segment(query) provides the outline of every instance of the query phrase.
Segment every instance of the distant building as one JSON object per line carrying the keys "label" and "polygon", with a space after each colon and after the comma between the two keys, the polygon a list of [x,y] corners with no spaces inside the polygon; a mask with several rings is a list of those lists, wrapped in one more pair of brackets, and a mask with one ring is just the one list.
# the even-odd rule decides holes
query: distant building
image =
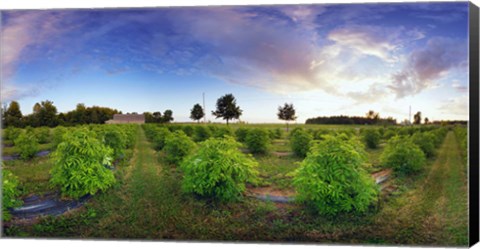
{"label": "distant building", "polygon": [[114,114],[113,119],[106,121],[106,124],[120,124],[131,123],[144,124],[145,122],[145,116],[142,114]]}

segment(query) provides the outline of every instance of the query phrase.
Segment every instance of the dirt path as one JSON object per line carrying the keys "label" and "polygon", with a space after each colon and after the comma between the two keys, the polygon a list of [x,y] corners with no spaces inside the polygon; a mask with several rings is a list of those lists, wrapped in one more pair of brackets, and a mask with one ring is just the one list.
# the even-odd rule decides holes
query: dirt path
{"label": "dirt path", "polygon": [[467,185],[462,158],[460,154],[459,147],[453,132],[449,132],[446,137],[443,144],[439,150],[436,160],[431,166],[424,180],[419,183],[416,188],[406,193],[403,198],[399,198],[396,202],[384,208],[383,212],[380,214],[378,226],[385,228],[382,232],[397,242],[402,243],[453,245],[464,245],[468,242],[467,225],[468,227],[467,210]]}

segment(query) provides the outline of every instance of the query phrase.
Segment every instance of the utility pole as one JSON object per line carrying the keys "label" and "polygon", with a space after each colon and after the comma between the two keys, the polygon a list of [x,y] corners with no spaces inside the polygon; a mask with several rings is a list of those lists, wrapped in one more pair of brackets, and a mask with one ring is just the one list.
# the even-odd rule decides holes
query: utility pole
{"label": "utility pole", "polygon": [[409,107],[409,125],[411,125],[412,124],[411,119],[411,104]]}
{"label": "utility pole", "polygon": [[202,93],[203,99],[203,107],[205,115],[204,116],[204,123],[206,123],[206,114],[207,112],[205,106],[205,93],[204,92]]}

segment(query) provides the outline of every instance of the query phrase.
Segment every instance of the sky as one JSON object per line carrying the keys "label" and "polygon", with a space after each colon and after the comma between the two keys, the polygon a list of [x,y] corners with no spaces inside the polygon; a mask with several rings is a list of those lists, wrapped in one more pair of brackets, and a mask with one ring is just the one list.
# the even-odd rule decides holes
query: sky
{"label": "sky", "polygon": [[240,120],[251,123],[266,123],[281,122],[276,115],[278,106],[292,102],[297,112],[297,123],[303,123],[307,118],[335,115],[351,115],[362,116],[371,109],[380,113],[380,117],[393,117],[399,122],[409,117],[409,106],[413,113],[420,111],[431,120],[468,120],[468,2],[441,2],[435,3],[331,4],[204,7],[183,7],[59,10],[1,10],[1,102],[19,101],[23,114],[30,114],[36,101],[51,100],[61,113],[73,110],[77,104],[105,106],[128,112],[162,111],[171,109],[176,122],[189,122],[190,111],[196,103],[203,104],[202,96],[204,92],[207,120],[220,121],[210,114],[218,98],[232,92],[243,112]]}

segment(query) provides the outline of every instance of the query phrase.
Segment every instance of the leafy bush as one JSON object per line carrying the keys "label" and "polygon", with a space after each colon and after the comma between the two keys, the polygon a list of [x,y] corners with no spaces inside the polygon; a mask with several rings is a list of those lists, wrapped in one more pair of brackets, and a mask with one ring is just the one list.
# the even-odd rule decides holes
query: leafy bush
{"label": "leafy bush", "polygon": [[38,141],[38,143],[42,144],[46,144],[46,143],[50,142],[50,129],[47,127],[39,127],[41,128],[36,128],[34,133]]}
{"label": "leafy bush", "polygon": [[413,134],[411,138],[414,144],[415,143],[422,150],[427,157],[433,157],[435,154],[435,139],[436,139],[434,134],[429,132],[418,132],[414,134]]}
{"label": "leafy bush", "polygon": [[368,148],[374,149],[377,148],[380,141],[381,136],[378,130],[376,129],[365,129],[363,133],[363,139]]}
{"label": "leafy bush", "polygon": [[231,128],[227,127],[217,127],[213,133],[214,135],[212,136],[219,138],[223,138],[225,136],[233,136],[234,134]]}
{"label": "leafy bush", "polygon": [[267,131],[264,129],[256,128],[248,131],[245,141],[245,143],[247,146],[250,152],[255,153],[266,153],[268,150],[269,145],[270,141],[270,138]]}
{"label": "leafy bush", "polygon": [[14,142],[17,137],[22,133],[22,129],[13,127],[12,128],[11,126],[4,129],[3,130],[3,135],[5,140],[8,140]]}
{"label": "leafy bush", "polygon": [[293,183],[297,191],[297,200],[312,206],[322,215],[334,215],[344,212],[355,212],[360,213],[365,212],[372,203],[376,201],[378,195],[378,190],[373,179],[362,167],[366,157],[364,151],[359,151],[356,144],[338,137],[326,135],[323,140],[314,145],[295,173]]}
{"label": "leafy bush", "polygon": [[126,148],[133,148],[136,142],[137,135],[139,127],[138,125],[132,124],[125,124],[120,126],[122,129],[126,138]]}
{"label": "leafy bush", "polygon": [[127,145],[127,136],[122,130],[119,126],[102,126],[102,129],[99,131],[100,139],[106,146],[110,147],[113,151],[113,158],[119,158],[125,154],[125,150]]}
{"label": "leafy bush", "polygon": [[237,141],[242,142],[242,143],[245,142],[247,135],[249,131],[249,129],[247,128],[242,127],[238,128],[235,132],[235,136]]}
{"label": "leafy bush", "polygon": [[194,128],[190,125],[184,125],[186,126],[182,126],[182,129],[183,131],[187,136],[192,137],[194,133]]}
{"label": "leafy bush", "polygon": [[92,131],[83,128],[75,130],[64,135],[64,141],[59,144],[52,157],[54,165],[51,171],[52,178],[50,180],[53,185],[60,187],[63,195],[74,198],[78,198],[88,194],[94,194],[99,191],[104,191],[115,183],[113,172],[104,166],[111,166],[113,150],[105,145],[96,138],[96,134]]}
{"label": "leafy bush", "polygon": [[435,128],[437,129],[431,131],[433,135],[434,133],[435,138],[434,143],[437,148],[442,144],[446,135],[448,131],[447,128],[443,127],[439,128]]}
{"label": "leafy bush", "polygon": [[461,152],[464,162],[467,162],[468,160],[468,140],[467,127],[457,126],[454,129],[454,131],[456,138],[459,143]]}
{"label": "leafy bush", "polygon": [[68,131],[67,128],[66,128],[62,126],[58,126],[53,129],[53,136],[52,138],[53,148],[56,148],[63,140],[63,135]]}
{"label": "leafy bush", "polygon": [[39,146],[38,141],[33,132],[31,131],[26,131],[22,133],[15,139],[15,145],[19,150],[20,154],[20,158],[24,160],[30,159],[34,157],[39,150]]}
{"label": "leafy bush", "polygon": [[201,196],[213,198],[222,201],[231,201],[240,198],[245,190],[245,183],[249,181],[254,181],[257,174],[256,168],[258,164],[251,156],[241,153],[237,148],[241,145],[231,137],[223,138],[211,138],[201,144],[197,152],[184,160],[181,166],[184,175],[182,183],[182,188],[184,192],[197,194]]}
{"label": "leafy bush", "polygon": [[206,140],[212,136],[212,133],[210,129],[202,125],[197,125],[199,126],[195,126],[194,141],[197,142],[205,141]]}
{"label": "leafy bush", "polygon": [[176,164],[180,163],[183,159],[193,151],[196,145],[184,132],[179,130],[169,134],[165,140],[165,145],[163,150],[166,154],[165,160],[172,164]]}
{"label": "leafy bush", "polygon": [[11,219],[11,216],[8,209],[20,206],[22,203],[18,198],[20,192],[18,188],[19,184],[17,177],[13,175],[13,173],[7,170],[2,170],[2,220],[7,221]]}
{"label": "leafy bush", "polygon": [[410,139],[406,137],[396,136],[389,140],[381,156],[381,162],[384,166],[389,167],[393,167],[397,174],[404,175],[410,175],[420,171],[425,162],[425,155],[421,149],[416,145]]}
{"label": "leafy bush", "polygon": [[161,150],[164,148],[165,144],[166,137],[171,133],[168,129],[164,127],[160,127],[155,129],[155,133],[153,136],[152,140],[155,150]]}
{"label": "leafy bush", "polygon": [[389,129],[385,131],[383,135],[383,138],[387,140],[388,140],[393,137],[397,135],[395,131],[396,130],[390,129]]}
{"label": "leafy bush", "polygon": [[275,131],[275,137],[273,138],[277,139],[281,139],[282,138],[282,134],[283,134],[281,129],[280,128],[276,128]]}
{"label": "leafy bush", "polygon": [[300,129],[295,128],[292,132],[291,134],[290,141],[291,147],[294,154],[300,157],[304,157],[306,156],[308,151],[309,151],[311,141],[313,140],[312,135],[306,131],[300,128]]}

